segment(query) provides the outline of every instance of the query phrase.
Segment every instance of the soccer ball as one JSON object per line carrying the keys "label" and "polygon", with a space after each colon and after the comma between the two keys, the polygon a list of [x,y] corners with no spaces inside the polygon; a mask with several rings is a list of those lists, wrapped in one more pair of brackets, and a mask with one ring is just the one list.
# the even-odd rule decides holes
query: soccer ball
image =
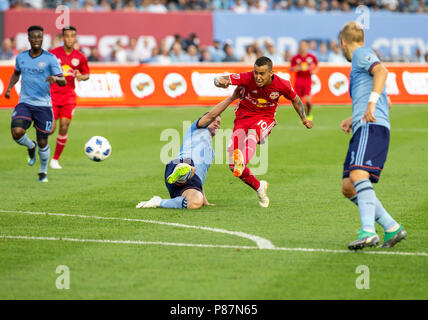
{"label": "soccer ball", "polygon": [[109,142],[106,138],[99,136],[93,136],[86,142],[84,150],[87,157],[91,160],[98,162],[104,160],[110,156],[111,152],[111,146]]}

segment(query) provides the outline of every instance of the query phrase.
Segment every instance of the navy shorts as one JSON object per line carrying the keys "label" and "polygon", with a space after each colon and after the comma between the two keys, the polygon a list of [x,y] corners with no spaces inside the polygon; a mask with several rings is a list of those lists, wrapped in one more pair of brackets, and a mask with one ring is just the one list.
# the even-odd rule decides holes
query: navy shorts
{"label": "navy shorts", "polygon": [[14,120],[20,119],[25,120],[28,126],[23,129],[28,129],[32,122],[34,122],[34,126],[39,134],[47,136],[52,133],[53,120],[54,122],[52,107],[43,107],[35,106],[24,103],[19,103],[15,108],[12,114],[12,127],[14,127]]}
{"label": "navy shorts", "polygon": [[193,160],[176,159],[166,164],[165,175],[165,179],[164,177],[165,184],[169,192],[171,198],[180,197],[184,191],[188,189],[195,189],[203,193],[202,183],[200,179],[196,174],[184,184],[170,184],[167,182],[167,178],[173,171],[176,165],[180,163],[186,162],[192,166],[194,166]]}
{"label": "navy shorts", "polygon": [[362,126],[354,133],[350,141],[348,150],[344,164],[343,173],[343,178],[349,177],[351,171],[357,169],[366,171],[370,173],[370,180],[375,183],[377,183],[386,160],[389,146],[390,136],[390,132],[388,128],[384,126],[372,124],[369,123]]}

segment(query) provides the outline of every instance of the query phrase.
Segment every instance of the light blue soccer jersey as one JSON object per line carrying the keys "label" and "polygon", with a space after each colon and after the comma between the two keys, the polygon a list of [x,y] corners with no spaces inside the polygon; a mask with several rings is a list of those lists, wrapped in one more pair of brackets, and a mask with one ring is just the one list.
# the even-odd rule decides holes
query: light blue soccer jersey
{"label": "light blue soccer jersey", "polygon": [[62,70],[56,57],[52,54],[44,50],[43,50],[40,56],[33,58],[30,54],[29,50],[18,54],[16,58],[15,70],[21,72],[21,87],[19,103],[26,103],[34,106],[51,107],[50,84],[45,80],[49,76],[62,75]]}
{"label": "light blue soccer jersey", "polygon": [[[361,121],[367,109],[369,97],[373,87],[373,77],[370,73],[372,68],[377,64],[381,62],[371,48],[361,47],[355,50],[352,56],[352,67],[350,77],[350,93],[352,101],[352,118],[353,120],[352,127],[354,134],[362,124]],[[377,103],[374,115],[376,119],[375,124],[384,126],[390,129],[389,114],[389,109],[385,87]]]}
{"label": "light blue soccer jersey", "polygon": [[199,119],[190,126],[183,138],[183,143],[180,150],[179,157],[180,159],[191,158],[193,161],[195,169],[195,173],[200,179],[203,185],[207,176],[207,172],[212,163],[214,158],[214,154],[212,142],[212,138],[208,128],[198,128],[197,126]]}

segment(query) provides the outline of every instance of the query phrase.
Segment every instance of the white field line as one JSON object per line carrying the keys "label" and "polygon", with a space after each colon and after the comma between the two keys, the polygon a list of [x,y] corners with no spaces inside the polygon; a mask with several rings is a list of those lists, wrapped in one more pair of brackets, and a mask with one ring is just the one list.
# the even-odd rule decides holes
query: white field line
{"label": "white field line", "polygon": [[[226,245],[197,244],[187,243],[153,242],[148,241],[126,240],[91,239],[81,239],[62,237],[49,237],[27,236],[5,235],[0,235],[0,239],[33,240],[64,241],[79,242],[105,243],[110,244],[124,244],[147,245],[181,246],[190,247],[221,248],[246,249],[256,249],[280,251],[305,252],[328,253],[362,254],[385,255],[408,256],[428,256],[428,252],[410,252],[388,251],[359,251],[358,253],[348,250],[340,250],[317,248],[294,248],[276,247],[271,244],[271,247],[252,246]],[[0,209],[0,212],[7,213],[14,213],[59,216],[113,220],[135,221],[168,225],[191,228],[201,229],[211,231],[224,229],[214,229],[206,227],[202,227],[192,226],[148,220],[108,217],[102,217],[78,215],[55,213],[28,212],[3,210]],[[232,232],[228,231],[229,234],[242,234],[239,232]],[[222,231],[213,231],[217,233]],[[262,239],[264,238],[256,237]]]}
{"label": "white field line", "polygon": [[428,253],[422,252],[408,252],[386,251],[365,251],[355,252],[348,250],[319,249],[313,248],[283,248],[279,247],[267,248],[261,248],[254,246],[217,245],[203,244],[181,243],[159,242],[128,240],[119,240],[97,239],[82,239],[62,237],[48,237],[26,236],[0,235],[0,239],[30,240],[64,241],[75,242],[104,243],[108,244],[155,245],[172,246],[193,247],[216,248],[243,249],[249,249],[279,251],[305,252],[328,253],[358,254],[390,255],[407,256],[428,256]]}
{"label": "white field line", "polygon": [[248,239],[256,243],[257,247],[261,249],[271,249],[275,247],[269,240],[253,235],[242,232],[229,231],[224,229],[196,226],[181,224],[177,223],[173,223],[151,220],[136,219],[113,217],[107,217],[91,216],[70,214],[58,213],[45,213],[41,212],[19,211],[0,210],[0,212],[5,213],[14,213],[21,214],[38,215],[59,216],[63,217],[86,218],[90,219],[111,220],[115,220],[135,222],[139,222],[172,226],[177,227],[196,229],[214,232],[232,235]]}

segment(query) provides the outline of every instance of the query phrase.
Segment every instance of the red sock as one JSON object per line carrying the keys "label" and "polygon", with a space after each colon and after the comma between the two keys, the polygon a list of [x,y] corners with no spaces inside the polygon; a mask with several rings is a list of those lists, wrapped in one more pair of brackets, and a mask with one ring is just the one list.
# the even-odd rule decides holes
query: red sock
{"label": "red sock", "polygon": [[252,188],[256,191],[258,190],[260,186],[260,182],[252,173],[248,167],[245,167],[245,168],[240,178],[243,181]]}
{"label": "red sock", "polygon": [[245,164],[249,164],[248,163],[254,155],[256,151],[257,142],[257,138],[253,135],[249,135],[245,140],[245,146],[243,151],[244,159]]}
{"label": "red sock", "polygon": [[53,159],[58,160],[62,153],[64,148],[67,141],[68,135],[58,135],[57,140],[55,151],[53,158]]}

